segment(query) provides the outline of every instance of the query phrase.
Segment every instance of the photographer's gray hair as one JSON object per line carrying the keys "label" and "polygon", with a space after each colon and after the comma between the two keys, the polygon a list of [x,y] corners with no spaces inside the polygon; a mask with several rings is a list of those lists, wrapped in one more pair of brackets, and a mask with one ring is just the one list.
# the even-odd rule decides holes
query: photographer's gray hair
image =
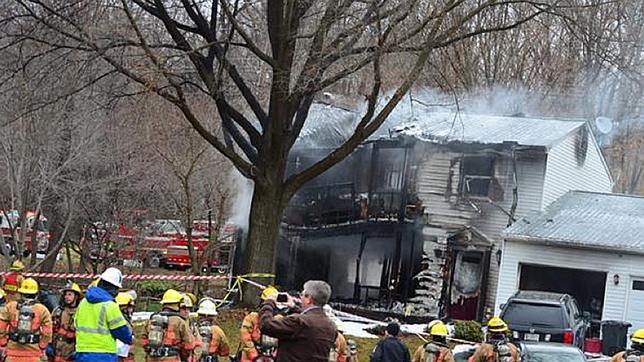
{"label": "photographer's gray hair", "polygon": [[304,284],[303,288],[304,294],[312,298],[315,305],[320,306],[327,304],[330,298],[332,292],[331,288],[329,284],[323,281],[317,280],[309,280]]}

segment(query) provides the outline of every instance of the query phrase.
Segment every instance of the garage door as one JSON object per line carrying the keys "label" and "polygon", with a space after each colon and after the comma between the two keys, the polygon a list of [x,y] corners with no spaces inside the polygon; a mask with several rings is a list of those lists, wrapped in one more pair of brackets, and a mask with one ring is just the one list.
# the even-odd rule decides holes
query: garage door
{"label": "garage door", "polygon": [[626,310],[626,320],[633,325],[629,332],[644,328],[644,279],[633,279],[629,289],[627,312]]}
{"label": "garage door", "polygon": [[602,319],[603,303],[604,299],[607,274],[603,272],[538,265],[520,264],[520,279],[519,290],[533,290],[560,293],[566,293],[572,295],[577,301],[582,311],[590,312],[593,320],[598,321]]}

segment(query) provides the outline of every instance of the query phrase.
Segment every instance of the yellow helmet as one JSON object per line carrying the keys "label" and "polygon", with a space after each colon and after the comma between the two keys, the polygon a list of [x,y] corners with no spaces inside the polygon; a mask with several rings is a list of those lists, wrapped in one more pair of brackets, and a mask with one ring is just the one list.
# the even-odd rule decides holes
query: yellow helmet
{"label": "yellow helmet", "polygon": [[67,291],[71,291],[77,293],[78,297],[82,296],[82,292],[80,286],[74,282],[68,281],[68,282],[62,290],[63,293]]}
{"label": "yellow helmet", "polygon": [[448,333],[448,331],[447,327],[442,321],[438,321],[431,326],[429,330],[430,335],[434,336],[443,337],[447,337]]}
{"label": "yellow helmet", "polygon": [[179,292],[173,289],[168,289],[163,295],[162,299],[160,303],[163,304],[179,304],[182,300],[183,295]]}
{"label": "yellow helmet", "polygon": [[115,298],[115,302],[120,306],[127,306],[134,303],[131,296],[129,293],[122,292],[119,292]]}
{"label": "yellow helmet", "polygon": [[489,321],[487,325],[488,327],[488,331],[492,333],[504,333],[508,331],[508,327],[506,323],[499,317],[496,316],[489,320]]}
{"label": "yellow helmet", "polygon": [[89,284],[87,289],[89,290],[92,287],[97,287],[100,280],[100,278],[98,278],[94,280]]}
{"label": "yellow helmet", "polygon": [[264,289],[260,296],[262,300],[266,300],[269,296],[273,296],[274,295],[279,294],[279,292],[276,288],[272,286],[268,286],[268,287]]}
{"label": "yellow helmet", "polygon": [[38,293],[39,289],[38,283],[32,278],[28,278],[24,280],[23,280],[19,289],[18,288],[18,293],[23,294],[34,295]]}
{"label": "yellow helmet", "polygon": [[636,331],[635,331],[631,337],[631,342],[634,343],[640,344],[644,344],[644,329],[640,329]]}
{"label": "yellow helmet", "polygon": [[5,290],[0,288],[0,300],[3,299],[5,299],[6,296],[6,292],[4,291]]}
{"label": "yellow helmet", "polygon": [[15,260],[11,265],[9,270],[12,271],[19,272],[24,270],[25,266],[23,262],[19,260]]}
{"label": "yellow helmet", "polygon": [[189,293],[184,293],[182,296],[180,304],[181,309],[182,308],[192,308],[194,305],[192,298],[187,294]]}

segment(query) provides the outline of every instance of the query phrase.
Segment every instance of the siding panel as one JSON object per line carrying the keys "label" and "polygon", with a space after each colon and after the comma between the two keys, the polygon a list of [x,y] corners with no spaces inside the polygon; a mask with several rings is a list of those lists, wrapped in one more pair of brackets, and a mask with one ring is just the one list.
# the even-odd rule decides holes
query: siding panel
{"label": "siding panel", "polygon": [[601,192],[611,192],[612,188],[612,179],[605,165],[603,157],[600,150],[595,141],[592,132],[588,134],[589,142],[585,161],[582,166],[578,165],[575,153],[575,145],[577,141],[576,133],[574,131],[560,143],[552,148],[549,153],[544,185],[542,206],[545,207],[570,190],[575,190]]}

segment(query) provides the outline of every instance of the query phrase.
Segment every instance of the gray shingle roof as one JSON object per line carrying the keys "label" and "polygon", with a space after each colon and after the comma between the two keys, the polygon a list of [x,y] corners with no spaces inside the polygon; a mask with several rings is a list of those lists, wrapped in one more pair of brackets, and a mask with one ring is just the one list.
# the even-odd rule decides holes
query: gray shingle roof
{"label": "gray shingle roof", "polygon": [[[439,143],[457,142],[487,144],[500,144],[506,142],[516,142],[520,145],[529,146],[541,146],[549,148],[557,143],[573,131],[584,125],[584,121],[571,121],[552,119],[543,119],[520,117],[510,117],[483,115],[461,113],[457,114],[451,113],[421,112],[416,111],[412,120],[393,129],[399,134],[414,137],[425,141]],[[404,118],[405,114],[397,114],[395,110],[391,117],[400,117]]]}
{"label": "gray shingle roof", "polygon": [[570,191],[551,204],[545,211],[531,214],[521,219],[504,231],[504,237],[508,239],[552,243],[565,246],[595,248],[640,253],[644,253],[644,197],[620,194],[599,193],[576,191]]}

